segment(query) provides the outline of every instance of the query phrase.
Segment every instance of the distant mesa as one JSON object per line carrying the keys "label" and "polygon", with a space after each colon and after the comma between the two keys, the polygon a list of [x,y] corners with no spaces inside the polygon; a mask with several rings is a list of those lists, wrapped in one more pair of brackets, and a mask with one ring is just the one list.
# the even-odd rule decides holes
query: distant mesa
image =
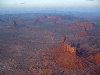
{"label": "distant mesa", "polygon": [[78,29],[79,31],[79,29],[84,30],[84,27],[88,30],[94,29],[92,28],[94,27],[92,23],[88,22],[73,22],[73,25],[68,28],[74,30]]}
{"label": "distant mesa", "polygon": [[60,19],[60,17],[58,16],[47,16],[48,19]]}

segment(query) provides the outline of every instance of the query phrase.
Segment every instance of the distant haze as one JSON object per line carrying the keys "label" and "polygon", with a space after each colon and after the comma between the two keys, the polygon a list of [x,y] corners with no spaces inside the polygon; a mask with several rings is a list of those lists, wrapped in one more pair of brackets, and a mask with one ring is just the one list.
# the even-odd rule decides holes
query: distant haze
{"label": "distant haze", "polygon": [[29,7],[99,7],[100,5],[100,0],[0,0],[0,7],[5,8],[21,8],[24,7],[22,8],[26,7],[24,8]]}
{"label": "distant haze", "polygon": [[40,12],[50,12],[48,13],[53,12],[51,13],[55,12],[53,13],[58,12],[64,12],[72,10],[70,11],[77,11],[75,10],[82,11],[91,11],[91,9],[93,13],[95,10],[95,12],[100,10],[100,0],[0,0],[0,14],[6,13],[10,14],[8,13],[30,13],[35,12],[33,13],[37,12],[35,13]]}

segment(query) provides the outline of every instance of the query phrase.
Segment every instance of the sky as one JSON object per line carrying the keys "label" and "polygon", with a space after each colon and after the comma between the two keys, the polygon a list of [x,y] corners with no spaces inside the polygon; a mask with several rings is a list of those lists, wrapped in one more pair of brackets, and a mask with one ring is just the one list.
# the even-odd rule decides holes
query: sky
{"label": "sky", "polygon": [[23,8],[38,7],[44,7],[42,8],[50,7],[54,7],[52,8],[59,7],[57,8],[62,7],[64,8],[69,7],[82,7],[86,8],[91,7],[100,7],[100,0],[0,0],[0,8]]}
{"label": "sky", "polygon": [[50,13],[61,12],[65,12],[70,11],[74,12],[76,11],[81,12],[79,11],[84,12],[84,11],[87,12],[100,12],[100,0],[0,0],[0,14],[5,14],[20,13],[28,13],[35,12],[33,13],[42,12],[40,13],[44,12],[45,14],[45,12],[49,13],[52,12]]}

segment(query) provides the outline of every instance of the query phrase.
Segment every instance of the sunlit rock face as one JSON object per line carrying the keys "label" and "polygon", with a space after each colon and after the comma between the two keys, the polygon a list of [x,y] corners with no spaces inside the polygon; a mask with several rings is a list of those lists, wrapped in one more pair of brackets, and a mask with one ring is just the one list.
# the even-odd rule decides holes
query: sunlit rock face
{"label": "sunlit rock face", "polygon": [[96,63],[94,64],[95,63],[91,62],[91,60],[94,61],[92,60],[96,61],[96,58],[97,55],[100,55],[98,54],[95,56],[93,57],[91,57],[91,59],[87,57],[88,58],[84,58],[76,55],[76,50],[77,48],[72,46],[69,44],[65,42],[63,42],[61,43],[55,48],[54,47],[54,52],[51,53],[55,53],[56,56],[55,59],[56,64],[60,66],[61,67],[72,69],[82,69],[91,68],[92,70],[91,65],[93,68],[93,66],[97,67],[94,65],[96,64],[99,62],[94,62]]}
{"label": "sunlit rock face", "polygon": [[66,50],[66,52],[75,53],[76,53],[76,48],[71,46],[72,45],[70,45],[66,43],[64,43],[64,46]]}

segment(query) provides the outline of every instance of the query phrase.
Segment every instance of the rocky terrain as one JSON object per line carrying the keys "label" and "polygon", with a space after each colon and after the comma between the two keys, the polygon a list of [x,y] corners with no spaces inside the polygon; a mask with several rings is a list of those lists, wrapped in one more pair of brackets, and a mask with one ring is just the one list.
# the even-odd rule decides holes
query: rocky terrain
{"label": "rocky terrain", "polygon": [[0,75],[100,75],[100,27],[98,17],[92,17],[91,20],[89,16],[87,16],[84,20],[84,17],[80,17],[80,15],[76,16],[63,14],[64,15],[58,14],[11,14],[9,15],[0,15]]}

